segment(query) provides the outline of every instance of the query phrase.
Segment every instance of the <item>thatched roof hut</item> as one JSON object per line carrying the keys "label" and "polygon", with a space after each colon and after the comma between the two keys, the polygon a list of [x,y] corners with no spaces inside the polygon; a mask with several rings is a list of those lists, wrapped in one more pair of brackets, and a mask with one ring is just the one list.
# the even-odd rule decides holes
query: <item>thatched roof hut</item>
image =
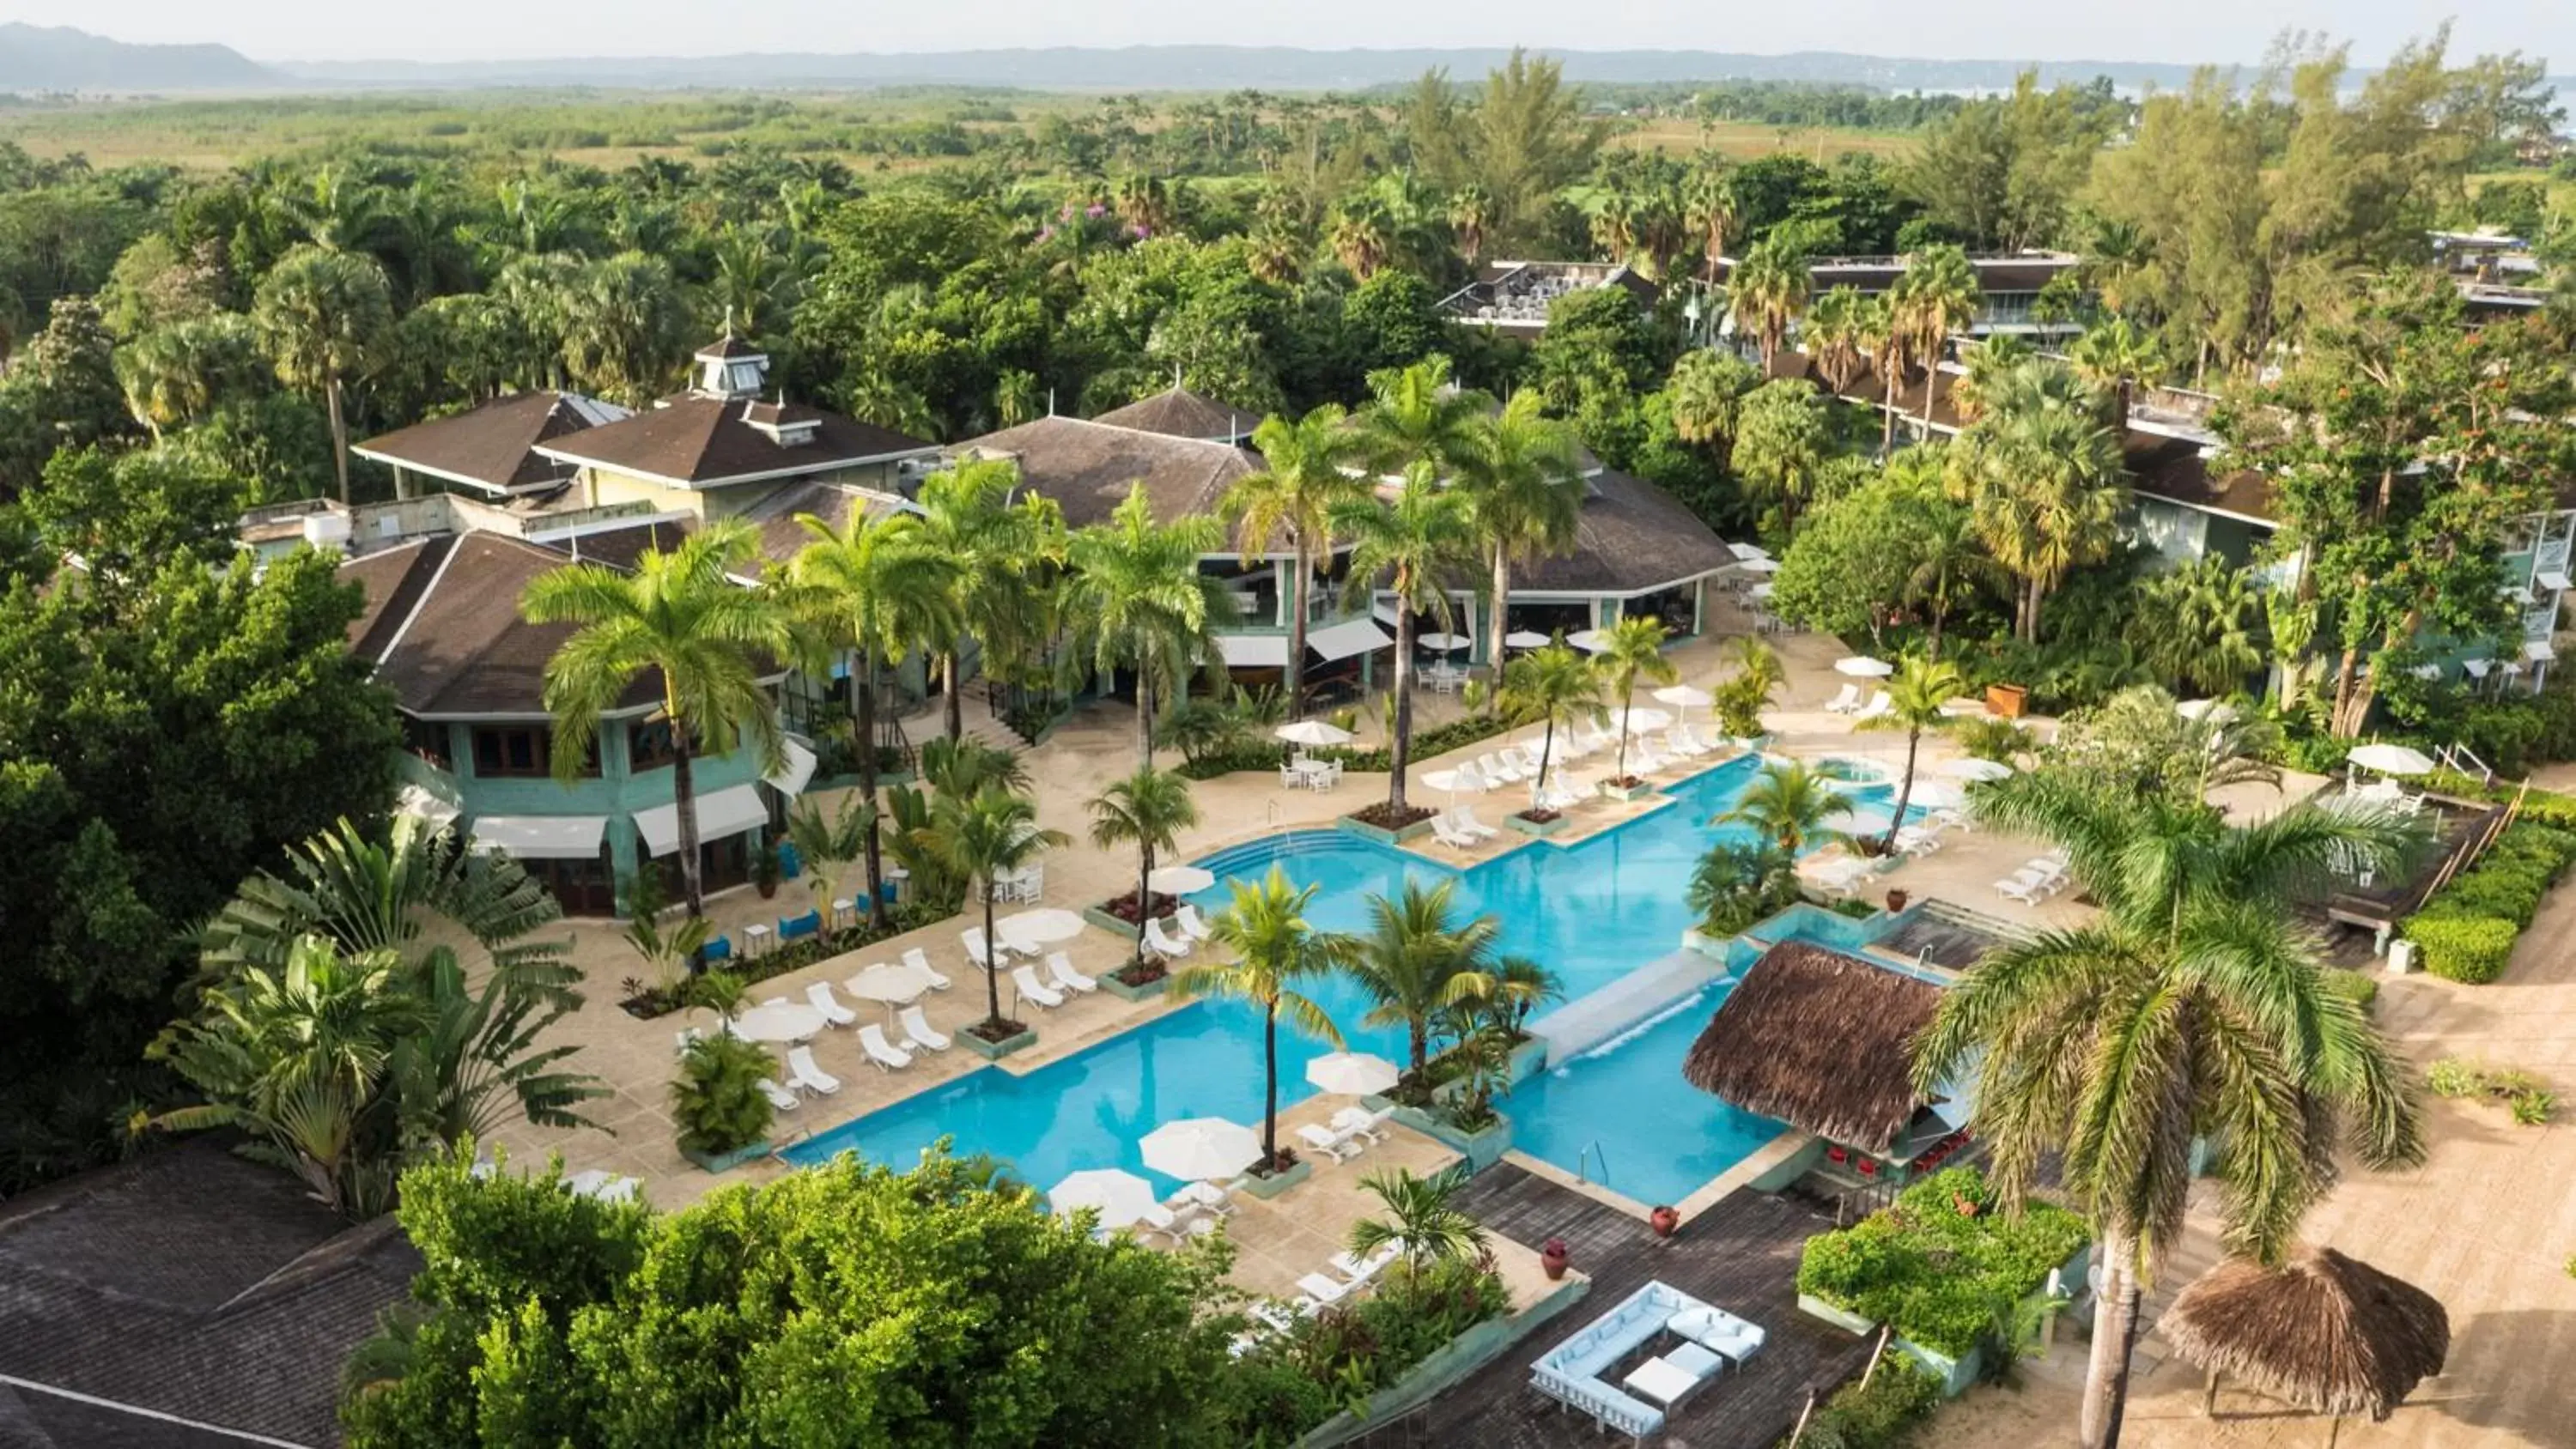
{"label": "thatched roof hut", "polygon": [[2222,1263],[2183,1289],[2156,1328],[2182,1356],[2213,1373],[2229,1375],[2273,1398],[2307,1410],[2337,1416],[2364,1414],[2383,1422],[2419,1381],[2442,1371],[2451,1338],[2443,1306],[2423,1290],[2328,1248],[2305,1250],[2283,1268],[2269,1269],[2242,1259]]}
{"label": "thatched roof hut", "polygon": [[1744,1109],[1875,1154],[1889,1152],[1924,1101],[1911,1082],[1911,1041],[1930,1022],[1941,996],[1939,987],[1866,960],[1803,942],[1785,942],[1768,949],[1712,1017],[1686,1059],[1683,1075],[1694,1085]]}

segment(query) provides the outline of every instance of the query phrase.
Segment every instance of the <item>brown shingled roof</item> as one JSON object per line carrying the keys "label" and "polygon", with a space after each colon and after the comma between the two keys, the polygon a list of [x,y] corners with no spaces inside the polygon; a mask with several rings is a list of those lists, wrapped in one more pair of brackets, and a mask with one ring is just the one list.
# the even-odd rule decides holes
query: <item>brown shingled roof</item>
{"label": "brown shingled roof", "polygon": [[1512,582],[1515,590],[1630,594],[1670,585],[1732,565],[1735,557],[1718,534],[1677,499],[1651,483],[1607,469],[1587,479],[1594,490],[1581,506],[1574,548],[1567,555],[1547,557],[1516,567]]}
{"label": "brown shingled roof", "polygon": [[[378,555],[343,564],[341,572],[369,589],[366,640],[376,652],[359,651],[376,665],[375,678],[392,689],[403,710],[418,715],[538,716],[546,713],[542,698],[544,665],[576,626],[527,623],[519,614],[520,595],[534,577],[568,562],[565,554],[502,534],[474,531],[431,542],[403,572],[367,567]],[[648,675],[633,682],[619,701],[620,708],[648,705],[659,697],[658,679]],[[380,606],[375,591],[390,584],[391,590]],[[395,608],[407,595],[411,607]]]}
{"label": "brown shingled roof", "polygon": [[450,534],[415,540],[347,561],[336,572],[341,581],[359,584],[363,592],[362,610],[346,633],[351,652],[372,663],[378,660],[409,616],[456,540]]}
{"label": "brown shingled roof", "polygon": [[1187,516],[1212,514],[1232,482],[1263,467],[1257,454],[1223,443],[1175,437],[1087,420],[1052,415],[972,440],[956,448],[961,455],[1015,458],[1023,485],[1056,501],[1068,526],[1077,528],[1106,521],[1134,484],[1143,483],[1154,518],[1165,524]]}
{"label": "brown shingled roof", "polygon": [[777,563],[788,563],[814,536],[797,521],[800,515],[813,514],[836,530],[846,527],[855,511],[876,518],[899,510],[902,504],[884,494],[850,484],[827,480],[804,480],[778,490],[743,511],[740,516],[756,528],[762,557]]}
{"label": "brown shingled roof", "polygon": [[1229,442],[1247,439],[1263,420],[1258,416],[1177,386],[1171,389],[1098,415],[1094,422],[1175,437]]}
{"label": "brown shingled roof", "polygon": [[568,466],[532,451],[540,443],[570,436],[593,427],[584,405],[594,414],[602,405],[556,392],[540,391],[499,398],[466,412],[417,424],[355,444],[356,453],[450,479],[469,481],[494,490],[510,490],[559,482],[571,476]]}
{"label": "brown shingled roof", "polygon": [[1794,940],[1773,946],[1758,959],[1710,1020],[1684,1062],[1684,1076],[1690,1083],[1739,1107],[1874,1154],[1888,1152],[1923,1102],[1911,1079],[1913,1038],[1930,1022],[1941,996],[1938,987],[1863,959]]}
{"label": "brown shingled roof", "polygon": [[542,451],[557,459],[699,487],[738,479],[820,472],[858,462],[892,458],[929,451],[933,445],[894,431],[801,404],[766,405],[781,423],[814,423],[811,441],[784,445],[745,418],[750,401],[689,394],[621,421],[595,428]]}
{"label": "brown shingled roof", "polygon": [[2190,440],[2132,431],[2123,436],[2123,454],[2135,492],[2189,505],[2266,521],[2272,518],[2272,490],[2262,473],[2246,469],[2214,474],[2200,444]]}

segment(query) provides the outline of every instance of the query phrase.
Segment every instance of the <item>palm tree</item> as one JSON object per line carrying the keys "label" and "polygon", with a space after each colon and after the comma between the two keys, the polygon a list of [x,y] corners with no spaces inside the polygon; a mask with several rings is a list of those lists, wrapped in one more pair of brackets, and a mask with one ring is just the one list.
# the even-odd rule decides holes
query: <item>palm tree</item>
{"label": "palm tree", "polygon": [[1151,764],[1154,720],[1160,690],[1179,691],[1192,670],[1217,657],[1213,628],[1232,616],[1232,600],[1220,582],[1200,571],[1199,560],[1223,546],[1222,525],[1213,517],[1193,516],[1167,524],[1156,523],[1141,484],[1136,484],[1106,523],[1078,530],[1068,541],[1064,608],[1088,643],[1093,671],[1105,678],[1121,664],[1135,670],[1137,695],[1136,763]]}
{"label": "palm tree", "polygon": [[878,827],[878,806],[872,793],[852,792],[842,799],[836,811],[827,817],[814,795],[800,796],[788,809],[786,820],[787,834],[802,862],[813,893],[827,905],[835,899],[844,866],[864,859],[870,839]]}
{"label": "palm tree", "polygon": [[1902,588],[1906,604],[1925,606],[1928,619],[1927,656],[1938,660],[1947,620],[1961,590],[1989,583],[2000,585],[2008,576],[2007,571],[1987,552],[1973,512],[1937,497],[1926,498],[1915,534],[1913,566]]}
{"label": "palm tree", "polygon": [[262,346],[283,384],[323,396],[329,418],[339,500],[350,502],[347,438],[341,388],[348,377],[369,375],[382,360],[395,328],[389,291],[382,269],[369,257],[306,245],[286,253],[259,284],[251,315]]}
{"label": "palm tree", "polygon": [[1686,227],[1700,238],[1701,280],[1712,287],[1716,283],[1716,269],[1738,218],[1738,208],[1732,178],[1716,164],[1707,163],[1704,152],[1702,163],[1695,166],[1683,187],[1683,211]]}
{"label": "palm tree", "polygon": [[1234,521],[1236,550],[1245,565],[1266,556],[1283,535],[1293,553],[1288,654],[1284,683],[1290,714],[1303,713],[1303,676],[1311,593],[1318,555],[1328,556],[1333,545],[1330,513],[1335,506],[1368,496],[1368,483],[1346,469],[1358,447],[1339,405],[1325,403],[1294,422],[1275,416],[1265,418],[1251,436],[1267,467],[1239,479],[1228,489],[1223,510]]}
{"label": "palm tree", "polygon": [[1379,369],[1368,376],[1372,399],[1351,421],[1361,456],[1381,475],[1401,475],[1418,463],[1433,463],[1435,477],[1443,476],[1471,454],[1487,401],[1482,395],[1454,387],[1450,358],[1436,353],[1400,368]]}
{"label": "palm tree", "polygon": [[[929,826],[921,832],[921,843],[955,872],[972,880],[981,904],[983,935],[989,953],[994,951],[994,906],[997,880],[1032,863],[1044,850],[1068,843],[1069,836],[1037,825],[1035,804],[1026,797],[990,785],[974,796],[941,795]],[[1004,1041],[1017,1032],[1018,1024],[1001,1016],[998,992],[997,956],[986,970],[989,1016],[975,1027],[990,1041]]]}
{"label": "palm tree", "polygon": [[1602,632],[1602,647],[1594,656],[1593,665],[1621,698],[1621,728],[1613,778],[1623,782],[1631,779],[1625,769],[1626,745],[1635,730],[1629,725],[1635,683],[1640,676],[1659,683],[1669,683],[1678,677],[1675,667],[1662,651],[1668,635],[1659,619],[1651,616],[1623,616]]}
{"label": "palm tree", "polygon": [[1813,283],[1806,255],[1789,228],[1776,228],[1733,269],[1727,283],[1728,304],[1737,332],[1751,334],[1756,340],[1766,374],[1794,322],[1805,309]]}
{"label": "palm tree", "polygon": [[1451,195],[1448,210],[1448,219],[1462,258],[1471,269],[1476,265],[1494,221],[1494,205],[1490,194],[1481,185],[1470,183]]}
{"label": "palm tree", "polygon": [[1556,767],[1553,739],[1561,723],[1570,730],[1578,719],[1599,719],[1605,708],[1603,677],[1584,657],[1558,639],[1509,661],[1505,668],[1497,702],[1505,716],[1517,724],[1543,720],[1542,775],[1532,783],[1533,800],[1540,798],[1546,771]]}
{"label": "palm tree", "polygon": [[798,515],[797,522],[811,537],[788,566],[785,591],[790,613],[806,622],[828,646],[849,651],[850,688],[859,779],[858,795],[869,804],[864,855],[871,926],[881,931],[891,925],[882,887],[882,836],[877,816],[877,671],[881,665],[897,665],[922,641],[954,633],[956,604],[956,561],[929,546],[916,515],[901,513],[873,517],[855,507],[839,529],[812,513]]}
{"label": "palm tree", "polygon": [[1970,423],[1991,410],[1999,394],[2010,388],[2009,378],[2037,355],[2028,342],[2013,334],[2000,334],[1983,341],[1964,353],[1962,376],[1952,389],[1954,412],[1961,423]]}
{"label": "palm tree", "polygon": [[1941,364],[1948,338],[1971,327],[1982,303],[1982,294],[1973,263],[1959,246],[1939,243],[1914,254],[1889,294],[1895,326],[1909,334],[1910,349],[1927,369],[1924,421],[1928,429]]}
{"label": "palm tree", "polygon": [[2086,329],[2068,348],[2066,356],[2078,375],[2114,400],[2110,422],[2113,427],[2124,427],[2131,407],[2132,388],[2139,382],[2152,380],[2164,371],[2163,353],[2154,335],[2141,329],[2125,317],[2117,316]]}
{"label": "palm tree", "polygon": [[1409,1282],[1415,1281],[1423,1267],[1446,1262],[1479,1261],[1488,1250],[1488,1232],[1472,1214],[1457,1206],[1454,1199],[1469,1177],[1462,1162],[1425,1178],[1405,1168],[1363,1175],[1360,1186],[1378,1199],[1384,1216],[1363,1218],[1353,1225],[1346,1245],[1353,1258],[1364,1258],[1391,1244],[1399,1246]]}
{"label": "palm tree", "polygon": [[1367,599],[1374,584],[1392,595],[1397,609],[1390,749],[1389,811],[1399,825],[1407,809],[1406,790],[1412,723],[1411,678],[1415,614],[1428,611],[1446,630],[1454,613],[1444,581],[1451,569],[1469,558],[1473,540],[1465,499],[1440,484],[1429,459],[1414,462],[1394,503],[1382,506],[1373,499],[1348,501],[1332,509],[1335,533],[1355,543],[1349,563],[1349,588],[1354,599]]}
{"label": "palm tree", "polygon": [[1899,311],[1900,296],[1892,291],[1875,298],[1857,338],[1881,382],[1882,436],[1878,457],[1884,463],[1893,453],[1893,430],[1898,413],[1897,396],[1899,385],[1913,357],[1913,340]]}
{"label": "palm tree", "polygon": [[1763,382],[1760,370],[1729,352],[1699,349],[1685,354],[1675,365],[1669,383],[1671,417],[1675,433],[1685,441],[1710,447],[1721,467],[1726,465],[1740,420],[1742,400]]}
{"label": "palm tree", "polygon": [[1387,263],[1395,245],[1396,223],[1389,209],[1375,191],[1365,191],[1347,198],[1334,215],[1328,240],[1335,255],[1357,280],[1364,282]]}
{"label": "palm tree", "polygon": [[1278,1069],[1276,1032],[1283,1013],[1294,1028],[1339,1050],[1343,1037],[1320,1005],[1299,989],[1302,984],[1347,968],[1357,958],[1357,942],[1345,934],[1315,931],[1305,916],[1320,886],[1294,887],[1276,864],[1260,884],[1231,883],[1232,902],[1210,922],[1214,945],[1232,953],[1235,959],[1188,966],[1173,976],[1172,991],[1179,997],[1213,996],[1248,1001],[1263,1011],[1265,1088],[1262,1171],[1280,1171],[1289,1165],[1279,1151],[1276,1135]]}
{"label": "palm tree", "polygon": [[1941,729],[1949,722],[1943,707],[1968,692],[1968,681],[1955,665],[1908,656],[1886,686],[1890,709],[1864,723],[1867,729],[1904,729],[1907,733],[1906,760],[1881,853],[1893,854],[1910,800],[1921,736],[1927,729]]}
{"label": "palm tree", "polygon": [[2348,1150],[2374,1169],[2419,1163],[2423,1150],[2413,1088],[2401,1062],[2349,996],[2330,989],[2291,907],[2324,887],[2336,862],[2402,860],[2408,831],[2393,820],[2303,807],[2239,828],[2201,802],[2104,794],[2079,777],[2044,771],[1997,785],[1980,804],[2000,828],[2056,841],[2104,915],[2097,924],[2008,945],[1980,960],[1942,1000],[1916,1051],[1915,1080],[1928,1091],[1976,1065],[1971,1125],[1992,1148],[1997,1186],[2010,1196],[2026,1190],[2043,1160],[2055,1159],[2063,1190],[2099,1233],[2106,1281],[2098,1301],[2081,1427],[2086,1446],[2117,1444],[2140,1295],[2182,1232],[2195,1143],[2215,1150],[2226,1248],[2276,1263],[2292,1242],[2304,1212],[2332,1183],[2336,1154]]}
{"label": "palm tree", "polygon": [[680,353],[686,313],[670,269],[660,257],[629,251],[584,265],[576,275],[565,334],[565,361],[574,380],[589,391],[632,405],[642,405],[656,395],[668,379]]}
{"label": "palm tree", "polygon": [[1467,497],[1471,524],[1484,538],[1492,584],[1489,642],[1490,658],[1498,672],[1505,660],[1512,564],[1562,552],[1574,545],[1585,491],[1572,430],[1543,414],[1544,398],[1533,388],[1517,395],[1498,413],[1485,415],[1471,434],[1469,451],[1461,461],[1455,484]]}
{"label": "palm tree", "polygon": [[1765,764],[1752,779],[1733,807],[1717,816],[1714,824],[1741,824],[1754,829],[1771,850],[1794,861],[1812,847],[1846,839],[1845,833],[1827,826],[1828,821],[1848,814],[1848,803],[1835,782],[1801,761]]}
{"label": "palm tree", "polygon": [[2041,604],[2074,567],[2106,557],[2117,542],[2118,522],[2128,497],[2117,442],[2086,405],[2032,404],[2008,395],[1997,410],[1964,432],[1950,459],[1957,485],[1965,488],[1978,534],[1990,554],[2023,582],[2016,603],[2017,637],[2036,643]]}
{"label": "palm tree", "polygon": [[1404,1024],[1408,1033],[1408,1073],[1418,1076],[1426,1066],[1431,1020],[1443,1011],[1490,996],[1498,987],[1492,968],[1500,930],[1494,916],[1481,916],[1461,924],[1453,918],[1454,879],[1427,889],[1417,880],[1407,878],[1397,898],[1372,893],[1368,901],[1370,924],[1347,971],[1375,1005],[1362,1020],[1369,1026]]}
{"label": "palm tree", "polygon": [[1030,637],[1027,622],[1039,615],[1029,596],[1037,585],[1036,567],[1061,548],[1062,518],[1056,502],[1032,491],[1015,504],[1010,499],[1020,480],[1016,464],[1006,459],[965,460],[924,480],[919,494],[921,543],[947,563],[954,607],[935,613],[940,628],[931,637],[943,690],[946,734],[952,742],[963,735],[963,708],[958,658],[966,638],[980,642],[989,664],[997,656],[1030,654],[1047,642]]}
{"label": "palm tree", "polygon": [[1138,848],[1137,923],[1140,931],[1152,914],[1150,880],[1158,853],[1176,848],[1179,832],[1198,824],[1199,815],[1186,778],[1177,772],[1159,769],[1148,763],[1121,780],[1112,781],[1091,803],[1093,843],[1104,848],[1133,842]]}
{"label": "palm tree", "polygon": [[769,596],[734,581],[756,555],[756,538],[747,524],[736,520],[710,524],[669,551],[646,550],[630,574],[596,564],[567,563],[530,581],[519,604],[529,622],[577,625],[544,666],[543,699],[553,718],[552,768],[560,781],[577,779],[605,715],[620,708],[638,682],[659,686],[659,705],[650,718],[669,725],[674,753],[672,780],[685,904],[691,917],[704,916],[693,762],[702,751],[725,755],[747,736],[762,774],[775,774],[784,764],[783,732],[760,677],[789,644],[783,617]]}
{"label": "palm tree", "polygon": [[1801,329],[1801,340],[1831,390],[1839,394],[1849,388],[1866,362],[1875,304],[1853,287],[1844,285],[1834,287],[1813,304]]}
{"label": "palm tree", "polygon": [[1735,935],[1799,898],[1796,857],[1767,845],[1722,840],[1713,845],[1695,867],[1686,894],[1686,901],[1698,915],[1700,931],[1712,937]]}

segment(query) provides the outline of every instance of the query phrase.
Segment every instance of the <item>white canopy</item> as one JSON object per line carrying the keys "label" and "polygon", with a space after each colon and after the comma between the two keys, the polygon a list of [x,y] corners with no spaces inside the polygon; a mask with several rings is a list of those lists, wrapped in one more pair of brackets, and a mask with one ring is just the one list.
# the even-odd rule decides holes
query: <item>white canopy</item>
{"label": "white canopy", "polygon": [[933,985],[927,975],[909,963],[879,963],[872,965],[847,979],[844,985],[853,996],[892,1005],[909,1003],[917,999]]}
{"label": "white canopy", "polygon": [[1738,562],[1745,562],[1770,558],[1768,551],[1760,545],[1745,542],[1729,543],[1728,548]]}
{"label": "white canopy", "polygon": [[1608,713],[1609,728],[1635,733],[1665,728],[1672,724],[1674,718],[1665,711],[1649,708],[1638,708],[1626,710],[1613,710]]}
{"label": "white canopy", "polygon": [[1227,666],[1239,668],[1284,668],[1288,660],[1288,641],[1284,635],[1262,634],[1228,634],[1218,636],[1216,640],[1221,657]]}
{"label": "white canopy", "polygon": [[1941,773],[1952,778],[1974,782],[1988,783],[2008,778],[2017,772],[2011,765],[1973,757],[1961,757],[1947,762],[1940,767]]}
{"label": "white canopy", "polygon": [[1041,908],[1020,912],[996,921],[996,929],[1008,942],[1032,946],[1052,944],[1072,939],[1080,934],[1084,927],[1083,918],[1072,911],[1060,908]]}
{"label": "white canopy", "polygon": [[1429,771],[1420,778],[1427,788],[1449,792],[1453,795],[1461,790],[1480,792],[1486,787],[1482,776],[1470,766]]}
{"label": "white canopy", "polygon": [[[769,813],[754,786],[746,784],[718,790],[696,798],[697,830],[701,843],[722,839],[764,826]],[[633,818],[651,856],[674,854],[679,847],[677,803],[637,811]]]}
{"label": "white canopy", "polygon": [[1746,573],[1757,575],[1771,575],[1779,571],[1781,565],[1776,561],[1767,557],[1743,560],[1736,566]]}
{"label": "white canopy", "polygon": [[458,806],[440,798],[418,784],[405,784],[398,793],[395,805],[397,813],[413,816],[419,819],[432,831],[442,830],[453,823],[461,813]]}
{"label": "white canopy", "polygon": [[2422,753],[2409,747],[2386,743],[2373,743],[2354,748],[2347,757],[2349,764],[2378,773],[2392,775],[2416,775],[2428,773],[2436,768],[2436,762]]}
{"label": "white canopy", "polygon": [[2179,702],[2176,707],[2177,713],[2184,718],[2199,721],[2205,719],[2213,723],[2224,724],[2236,718],[2237,711],[2225,702],[2211,699],[2198,699]]}
{"label": "white canopy", "polygon": [[1660,702],[1682,708],[1709,706],[1713,698],[1709,692],[1686,684],[1676,684],[1653,690],[1652,698]]}
{"label": "white canopy", "polygon": [[475,847],[499,851],[519,859],[588,859],[597,857],[608,820],[603,816],[481,816],[474,821],[471,834]]}
{"label": "white canopy", "polygon": [[1306,1079],[1325,1093],[1356,1096],[1386,1091],[1397,1083],[1400,1074],[1392,1062],[1371,1053],[1337,1052],[1319,1056],[1308,1063]]}
{"label": "white canopy", "polygon": [[1296,721],[1279,727],[1273,732],[1275,738],[1289,743],[1310,746],[1330,746],[1348,744],[1354,737],[1351,732],[1324,721],[1308,719]]}
{"label": "white canopy", "polygon": [[1084,1208],[1097,1209],[1102,1227],[1121,1228],[1137,1222],[1159,1203],[1152,1185],[1136,1174],[1114,1169],[1096,1169],[1074,1172],[1047,1190],[1051,1208],[1057,1215],[1069,1217]]}
{"label": "white canopy", "polygon": [[1522,649],[1533,649],[1543,647],[1549,643],[1549,636],[1528,630],[1515,630],[1506,634],[1504,642],[1507,648]]}
{"label": "white canopy", "polygon": [[759,1005],[744,1011],[733,1023],[733,1033],[748,1040],[779,1043],[807,1041],[821,1032],[826,1024],[822,1013],[813,1007],[792,1000]]}
{"label": "white canopy", "polygon": [[1470,647],[1473,642],[1468,636],[1446,632],[1434,632],[1417,636],[1415,642],[1418,648],[1435,652],[1452,652]]}
{"label": "white canopy", "polygon": [[1174,894],[1188,894],[1208,888],[1215,880],[1213,873],[1199,867],[1186,865],[1171,865],[1156,868],[1147,878],[1148,888],[1153,891]]}
{"label": "white canopy", "polygon": [[1232,1177],[1250,1167],[1261,1155],[1260,1140],[1251,1128],[1223,1118],[1186,1118],[1163,1124],[1140,1141],[1141,1158],[1150,1170],[1188,1182]]}
{"label": "white canopy", "polygon": [[1307,636],[1308,648],[1327,660],[1337,660],[1382,649],[1392,644],[1392,637],[1371,620],[1350,620],[1311,630]]}
{"label": "white canopy", "polygon": [[1607,639],[1605,633],[1598,629],[1586,629],[1567,636],[1566,642],[1573,647],[1592,653],[1599,653],[1607,646]]}
{"label": "white canopy", "polygon": [[764,782],[783,795],[792,797],[801,793],[812,778],[817,768],[817,758],[814,752],[791,737],[783,741],[784,764],[778,773],[764,777]]}
{"label": "white canopy", "polygon": [[1836,661],[1834,667],[1835,671],[1846,676],[1864,678],[1885,678],[1895,673],[1895,666],[1889,662],[1866,656],[1848,656]]}
{"label": "white canopy", "polygon": [[1954,807],[1961,803],[1963,798],[1958,788],[1940,781],[1917,778],[1908,793],[1909,803],[1927,809],[1941,809]]}
{"label": "white canopy", "polygon": [[1767,581],[1755,585],[1747,591],[1747,597],[1759,601],[1766,601],[1775,596],[1777,586]]}

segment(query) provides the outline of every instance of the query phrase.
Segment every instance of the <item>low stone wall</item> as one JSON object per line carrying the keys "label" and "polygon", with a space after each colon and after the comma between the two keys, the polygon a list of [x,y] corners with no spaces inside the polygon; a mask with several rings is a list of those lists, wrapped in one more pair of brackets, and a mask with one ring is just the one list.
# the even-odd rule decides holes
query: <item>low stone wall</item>
{"label": "low stone wall", "polygon": [[1361,1415],[1341,1412],[1296,1441],[1296,1449],[1321,1449],[1347,1442],[1376,1428],[1387,1419],[1408,1412],[1467,1379],[1531,1333],[1582,1299],[1589,1291],[1590,1279],[1571,1275],[1547,1295],[1520,1313],[1478,1324],[1428,1356],[1401,1379],[1372,1396]]}

